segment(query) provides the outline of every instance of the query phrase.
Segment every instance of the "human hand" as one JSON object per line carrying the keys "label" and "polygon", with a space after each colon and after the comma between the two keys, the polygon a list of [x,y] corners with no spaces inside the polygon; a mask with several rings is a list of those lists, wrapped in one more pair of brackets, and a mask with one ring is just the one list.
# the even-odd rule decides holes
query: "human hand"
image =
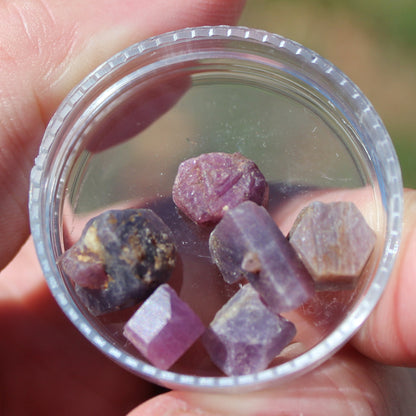
{"label": "human hand", "polygon": [[[150,6],[144,1],[117,3],[109,0],[93,2],[71,2],[71,7],[50,1],[1,6],[0,13],[1,22],[11,22],[0,29],[0,53],[2,64],[0,71],[0,135],[1,151],[0,158],[1,228],[4,234],[0,244],[0,262],[5,267],[28,236],[27,201],[28,177],[45,125],[66,92],[95,66],[123,47],[153,34],[183,26],[204,24],[231,23],[241,7],[241,2],[228,1],[226,11],[220,1],[175,1],[174,6],[167,6],[168,2],[154,0]],[[406,388],[411,383],[400,370],[379,364],[375,360],[390,364],[415,365],[416,343],[413,331],[416,313],[410,301],[416,289],[412,279],[415,263],[412,255],[415,248],[416,196],[411,191],[406,195],[407,210],[402,251],[395,273],[383,298],[373,316],[347,348],[312,373],[272,390],[236,396],[209,395],[175,392],[159,396],[134,410],[131,415],[197,414],[238,415],[321,414],[410,415],[415,406]],[[120,369],[89,345],[58,309],[47,290],[29,240],[16,259],[2,272],[0,284],[0,323],[4,336],[2,348],[2,410],[4,414],[122,414],[155,393],[157,389]]]}
{"label": "human hand", "polygon": [[182,27],[234,23],[244,5],[242,0],[228,0],[226,5],[220,0],[142,0],[128,1],[100,0],[63,2],[58,0],[12,1],[0,4],[0,167],[0,228],[2,232],[0,243],[0,325],[3,336],[0,358],[1,368],[0,414],[13,416],[37,414],[81,415],[88,414],[113,415],[124,414],[145,399],[154,395],[154,387],[121,369],[95,350],[69,322],[58,308],[47,289],[30,240],[22,247],[29,235],[27,203],[30,172],[46,125],[66,93],[96,66],[124,47],[153,35]]}
{"label": "human hand", "polygon": [[407,369],[392,366],[416,366],[416,334],[414,330],[416,322],[416,308],[413,300],[416,295],[416,282],[414,278],[416,270],[416,191],[408,189],[405,193],[405,210],[402,243],[396,266],[382,298],[370,317],[352,341],[337,354],[315,370],[305,375],[272,389],[253,393],[233,395],[208,394],[184,392],[171,392],[154,398],[131,412],[128,416],[160,416],[168,414],[192,416],[253,416],[257,415],[268,416],[298,415],[317,416],[327,415],[348,416],[352,415],[369,416],[405,416],[414,414],[416,403],[415,389],[416,379]]}

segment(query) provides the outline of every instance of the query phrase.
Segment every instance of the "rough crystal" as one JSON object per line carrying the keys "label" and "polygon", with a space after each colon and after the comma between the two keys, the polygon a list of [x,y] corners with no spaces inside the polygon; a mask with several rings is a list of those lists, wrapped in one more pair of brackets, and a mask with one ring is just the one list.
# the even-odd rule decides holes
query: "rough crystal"
{"label": "rough crystal", "polygon": [[179,209],[195,222],[199,224],[208,223],[217,223],[222,217],[225,211],[236,206],[246,200],[251,200],[259,204],[266,204],[268,197],[268,184],[256,164],[239,153],[230,154],[218,152],[205,154],[186,160],[180,164],[177,175],[174,182],[172,194],[175,203]]}
{"label": "rough crystal", "polygon": [[374,247],[376,240],[376,236],[374,232],[369,226],[361,213],[354,203],[341,201],[329,203],[324,203],[317,201],[302,209],[289,234],[290,242],[309,271],[314,279],[318,288],[329,289],[338,289],[351,286],[361,273]]}
{"label": "rough crystal", "polygon": [[297,308],[312,296],[314,289],[312,279],[288,241],[265,209],[249,200],[228,211],[212,232],[209,241],[209,245],[212,258],[220,270],[226,282],[233,283],[237,281],[242,277],[246,277],[252,285],[260,294],[265,302],[277,313]]}
{"label": "rough crystal", "polygon": [[186,303],[181,300],[173,289],[167,284],[162,284],[155,291],[141,306],[130,319],[126,324],[124,328],[124,335],[142,354],[147,360],[160,369],[167,369],[179,359],[186,351],[203,333],[205,329],[199,318]]}
{"label": "rough crystal", "polygon": [[75,245],[65,252],[60,261],[62,269],[75,284],[75,290],[81,300],[94,315],[96,315],[134,305],[148,296],[159,285],[168,280],[175,265],[176,251],[171,232],[167,226],[153,211],[146,209],[108,210],[88,222],[80,238]]}
{"label": "rough crystal", "polygon": [[264,370],[269,364],[295,336],[296,330],[293,324],[284,318],[271,312],[261,300],[258,293],[252,288],[250,284],[246,284],[220,309],[203,336],[203,343],[213,362],[226,374],[230,376],[248,374]]}

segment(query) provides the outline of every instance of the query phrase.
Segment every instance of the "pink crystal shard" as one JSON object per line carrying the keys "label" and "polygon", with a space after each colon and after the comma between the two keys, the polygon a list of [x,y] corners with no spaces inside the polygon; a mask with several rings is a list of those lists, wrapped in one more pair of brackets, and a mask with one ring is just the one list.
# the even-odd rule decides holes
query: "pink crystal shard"
{"label": "pink crystal shard", "polygon": [[316,286],[321,289],[338,289],[351,286],[361,273],[375,245],[376,235],[366,222],[362,214],[352,202],[335,202],[326,204],[321,202],[313,202],[301,211],[289,234],[290,242],[316,282]]}
{"label": "pink crystal shard", "polygon": [[264,304],[255,290],[248,284],[240,289],[218,312],[203,336],[203,343],[213,362],[226,374],[230,376],[248,374],[264,370],[269,364],[295,336],[296,330],[293,324],[284,318],[271,312]]}
{"label": "pink crystal shard", "polygon": [[251,200],[259,204],[266,204],[268,197],[268,184],[255,163],[238,153],[229,154],[219,152],[203,154],[195,158],[188,159],[180,164],[174,183],[172,193],[174,202],[181,211],[198,224],[211,223],[217,223],[222,217],[225,211],[236,206],[245,200]]}
{"label": "pink crystal shard", "polygon": [[237,281],[242,277],[246,277],[270,308],[277,313],[294,309],[302,304],[313,295],[313,281],[292,247],[268,213],[266,209],[250,201],[246,201],[233,209],[229,210],[211,233],[209,241],[209,245],[212,258],[220,270],[226,282],[233,283]]}
{"label": "pink crystal shard", "polygon": [[167,284],[162,284],[140,307],[125,325],[123,334],[152,364],[161,369],[167,369],[178,360],[193,343],[201,336],[205,329],[199,318],[186,303],[182,301],[173,289]]}

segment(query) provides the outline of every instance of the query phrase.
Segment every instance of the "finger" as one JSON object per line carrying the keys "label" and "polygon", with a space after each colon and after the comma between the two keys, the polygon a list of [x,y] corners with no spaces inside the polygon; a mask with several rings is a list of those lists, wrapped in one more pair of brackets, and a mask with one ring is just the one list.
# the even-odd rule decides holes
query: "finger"
{"label": "finger", "polygon": [[[416,296],[416,255],[416,190],[406,190],[404,196],[404,210],[403,233],[398,257],[394,269],[382,298],[362,328],[351,342],[362,353],[373,359],[383,363],[393,365],[416,366],[416,333],[414,329],[416,325],[416,309],[414,300]],[[358,190],[347,190],[331,192],[325,190],[295,197],[288,200],[283,197],[283,203],[277,207],[274,217],[286,232],[289,230],[300,208],[306,205],[313,199],[318,199],[325,202],[336,200],[349,200],[355,202],[372,228],[374,228],[375,218],[371,203],[371,198],[367,189]],[[337,314],[328,314],[327,305],[324,301],[317,309],[318,314],[321,309],[329,319],[329,323],[337,319]],[[325,293],[317,295],[313,300],[319,301],[315,306],[319,306],[321,297]],[[341,295],[339,306],[343,304]],[[318,331],[319,327],[314,329]]]}
{"label": "finger", "polygon": [[404,203],[405,207],[402,240],[398,259],[387,287],[379,303],[370,317],[353,341],[354,346],[364,354],[376,360],[389,364],[416,366],[416,306],[415,302],[416,294],[416,191],[408,189],[405,193]]}
{"label": "finger", "polygon": [[161,416],[166,414],[216,416],[249,416],[260,415],[264,416],[295,415],[321,416],[323,414],[335,414],[339,416],[359,415],[364,416],[379,416],[411,414],[416,403],[414,395],[414,382],[404,369],[386,367],[368,360],[353,351],[343,351],[315,371],[274,389],[245,394],[229,394],[225,395],[182,392],[174,392],[154,398],[132,411],[128,416]]}
{"label": "finger", "polygon": [[37,260],[32,238],[30,237],[21,248],[13,261],[8,264],[1,272],[0,287],[0,303],[13,301],[17,303],[21,302],[24,303],[26,298],[32,293],[36,291],[41,287],[45,287],[45,281],[43,277],[39,262]]}
{"label": "finger", "polygon": [[72,1],[70,7],[56,0],[33,0],[25,2],[7,2],[0,5],[0,21],[8,23],[0,26],[0,135],[0,227],[3,237],[0,242],[0,268],[4,267],[17,251],[29,234],[27,208],[29,173],[47,122],[59,103],[70,89],[98,64],[127,45],[158,33],[181,27],[208,24],[233,23],[243,7],[243,0],[229,0],[226,8],[221,0],[178,0],[174,2],[165,0],[119,2],[114,0]]}
{"label": "finger", "polygon": [[97,128],[93,130],[90,137],[85,137],[86,148],[90,151],[96,153],[118,144],[124,141],[132,138],[144,130],[171,108],[189,88],[191,81],[188,75],[181,74],[171,78],[165,77],[164,81],[156,80],[152,82],[148,81],[146,86],[141,88],[119,105],[108,113]]}
{"label": "finger", "polygon": [[4,335],[0,348],[1,384],[0,398],[1,402],[1,415],[59,415],[63,414],[80,415],[98,414],[102,416],[121,414],[154,394],[154,386],[127,372],[107,358],[85,339],[82,335],[62,313],[47,288],[39,266],[34,261],[35,255],[33,245],[29,239],[17,256],[3,271],[4,278],[0,279],[0,330]]}

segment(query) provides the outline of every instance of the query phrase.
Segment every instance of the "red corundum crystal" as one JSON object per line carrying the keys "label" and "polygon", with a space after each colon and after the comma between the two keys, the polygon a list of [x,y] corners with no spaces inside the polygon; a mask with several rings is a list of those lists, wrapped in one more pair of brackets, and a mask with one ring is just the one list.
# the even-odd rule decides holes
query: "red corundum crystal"
{"label": "red corundum crystal", "polygon": [[151,363],[155,366],[161,369],[167,369],[179,359],[186,351],[203,333],[205,329],[200,319],[185,302],[181,300],[173,289],[167,284],[163,284],[147,299],[125,325],[124,330],[124,335],[142,354]]}
{"label": "red corundum crystal", "polygon": [[292,247],[268,213],[265,208],[250,201],[246,201],[227,212],[211,233],[209,241],[209,245],[212,258],[221,272],[226,282],[234,283],[243,277],[247,278],[251,284],[259,293],[268,306],[277,313],[297,308],[313,295],[313,281]]}
{"label": "red corundum crystal", "polygon": [[220,309],[203,336],[203,343],[213,362],[226,374],[230,376],[249,374],[264,370],[269,364],[291,341],[296,333],[295,326],[291,322],[269,310],[261,300],[258,293],[252,288],[250,284],[246,284]]}
{"label": "red corundum crystal", "polygon": [[217,223],[222,217],[225,211],[234,207],[244,201],[249,200],[265,205],[268,198],[268,184],[256,164],[239,153],[231,154],[218,152],[203,154],[195,158],[188,159],[180,164],[174,183],[172,193],[174,202],[181,211],[198,224],[211,223]]}
{"label": "red corundum crystal", "polygon": [[289,234],[290,242],[309,271],[314,279],[318,288],[327,289],[338,289],[351,286],[361,273],[374,247],[376,240],[376,236],[355,204],[351,202],[342,202],[324,203],[317,201],[312,203],[301,211]]}

